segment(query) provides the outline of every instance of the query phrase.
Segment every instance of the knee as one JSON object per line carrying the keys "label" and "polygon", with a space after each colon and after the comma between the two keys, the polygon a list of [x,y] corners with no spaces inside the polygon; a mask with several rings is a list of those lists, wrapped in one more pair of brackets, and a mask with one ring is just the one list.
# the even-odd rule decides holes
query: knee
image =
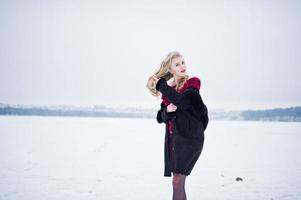
{"label": "knee", "polygon": [[185,181],[185,177],[184,177],[181,175],[175,175],[174,177],[173,175],[172,184],[175,189],[179,188],[183,188],[184,186]]}

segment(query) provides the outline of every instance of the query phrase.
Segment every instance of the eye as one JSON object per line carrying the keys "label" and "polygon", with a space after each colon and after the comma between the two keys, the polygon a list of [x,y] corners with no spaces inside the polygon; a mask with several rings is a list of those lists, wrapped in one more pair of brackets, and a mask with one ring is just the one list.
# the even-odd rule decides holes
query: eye
{"label": "eye", "polygon": [[182,60],[182,64],[185,64],[184,60],[183,62]]}
{"label": "eye", "polygon": [[176,65],[177,66],[179,66],[178,62]]}

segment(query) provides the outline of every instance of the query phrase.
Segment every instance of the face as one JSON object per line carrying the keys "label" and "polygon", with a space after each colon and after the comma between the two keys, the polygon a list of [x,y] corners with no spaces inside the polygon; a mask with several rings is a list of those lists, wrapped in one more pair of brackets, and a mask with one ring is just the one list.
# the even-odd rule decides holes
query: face
{"label": "face", "polygon": [[186,75],[186,65],[183,57],[177,57],[173,59],[172,60],[170,70],[170,74],[171,72],[174,76],[178,77]]}

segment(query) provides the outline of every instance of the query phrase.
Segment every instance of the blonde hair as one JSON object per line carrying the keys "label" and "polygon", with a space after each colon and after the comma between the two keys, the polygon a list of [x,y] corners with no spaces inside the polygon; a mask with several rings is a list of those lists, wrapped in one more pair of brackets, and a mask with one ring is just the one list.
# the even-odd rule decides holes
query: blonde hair
{"label": "blonde hair", "polygon": [[[183,57],[180,53],[176,51],[173,51],[169,53],[161,63],[159,68],[149,77],[146,86],[150,92],[153,96],[159,96],[160,94],[160,92],[154,87],[156,87],[156,83],[153,77],[152,78],[153,75],[157,77],[158,79],[163,78],[167,80],[167,81],[173,78],[173,74],[170,73],[169,70],[171,67],[172,60],[177,57]],[[179,91],[184,85],[184,84],[189,77],[190,76],[186,75],[182,77],[180,77],[176,82],[175,80],[176,86],[176,90]]]}

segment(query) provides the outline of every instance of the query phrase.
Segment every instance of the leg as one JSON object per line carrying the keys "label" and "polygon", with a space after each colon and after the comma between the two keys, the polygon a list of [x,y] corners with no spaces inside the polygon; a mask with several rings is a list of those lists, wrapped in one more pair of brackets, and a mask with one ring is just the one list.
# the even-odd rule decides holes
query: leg
{"label": "leg", "polygon": [[173,195],[172,200],[186,200],[185,183],[186,175],[181,174],[173,173],[172,186],[173,184]]}

